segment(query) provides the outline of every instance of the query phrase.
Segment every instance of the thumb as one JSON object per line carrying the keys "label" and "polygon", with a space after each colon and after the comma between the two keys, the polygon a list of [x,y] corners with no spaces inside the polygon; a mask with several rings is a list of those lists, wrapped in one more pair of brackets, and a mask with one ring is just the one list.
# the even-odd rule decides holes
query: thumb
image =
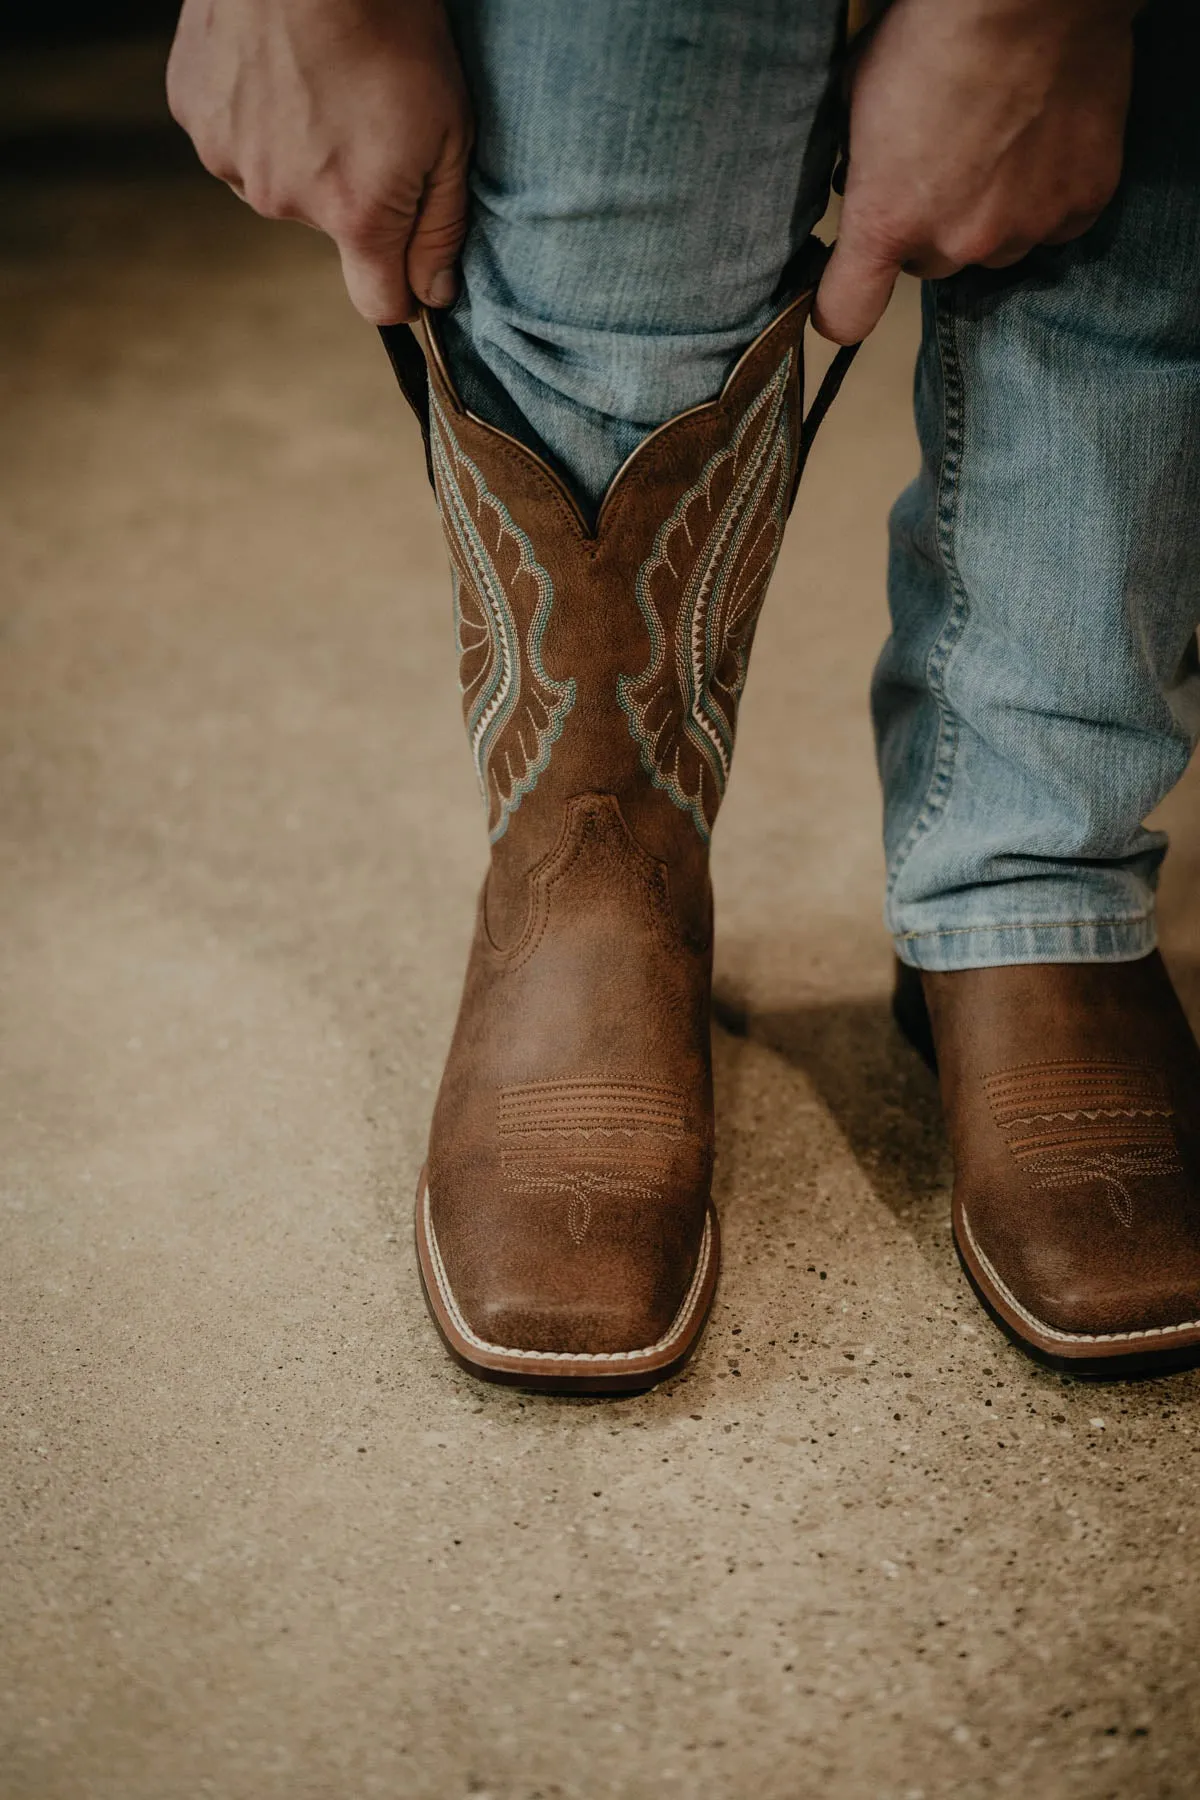
{"label": "thumb", "polygon": [[819,334],[841,345],[857,344],[873,330],[885,311],[901,268],[900,258],[876,249],[858,226],[849,199],[844,206],[839,236],[820,282],[812,313],[812,324]]}
{"label": "thumb", "polygon": [[457,141],[445,146],[426,183],[415,228],[408,245],[407,272],[410,288],[422,300],[432,307],[447,307],[456,297],[458,280],[454,267],[465,235],[467,216],[467,148]]}
{"label": "thumb", "polygon": [[339,240],[338,245],[345,285],[353,305],[367,321],[380,327],[409,321],[416,317],[416,307],[406,274],[405,253],[409,237],[408,222],[397,219],[389,228]]}

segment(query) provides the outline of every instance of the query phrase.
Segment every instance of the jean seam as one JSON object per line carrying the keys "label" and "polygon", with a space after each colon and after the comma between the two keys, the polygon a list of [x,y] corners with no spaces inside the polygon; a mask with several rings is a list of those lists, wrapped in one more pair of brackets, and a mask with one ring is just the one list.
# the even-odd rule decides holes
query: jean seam
{"label": "jean seam", "polygon": [[935,501],[937,547],[953,597],[943,625],[927,656],[925,670],[926,686],[936,702],[939,715],[938,740],[933,767],[921,809],[892,860],[886,891],[889,902],[905,865],[918,842],[944,815],[951,787],[959,737],[958,726],[945,697],[944,679],[949,660],[961,639],[969,613],[969,602],[953,550],[953,528],[957,517],[964,434],[964,386],[952,321],[940,287],[933,292],[934,323],[942,378],[942,450]]}
{"label": "jean seam", "polygon": [[921,938],[936,938],[987,933],[997,934],[1016,932],[1139,925],[1154,919],[1156,909],[1152,906],[1143,911],[1131,914],[1060,919],[1028,920],[976,924],[959,927],[940,927],[923,930],[900,931],[893,933],[894,941],[903,942]]}

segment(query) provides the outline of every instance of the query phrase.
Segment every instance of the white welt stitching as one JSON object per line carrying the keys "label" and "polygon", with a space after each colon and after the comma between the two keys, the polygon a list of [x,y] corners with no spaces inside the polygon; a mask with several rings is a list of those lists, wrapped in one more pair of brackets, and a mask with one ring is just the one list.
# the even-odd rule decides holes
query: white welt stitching
{"label": "white welt stitching", "polygon": [[533,1350],[494,1344],[478,1336],[467,1323],[450,1288],[432,1222],[429,1186],[426,1182],[423,1200],[423,1222],[439,1293],[457,1330],[472,1347],[482,1352],[533,1361],[560,1361],[598,1363],[629,1362],[652,1357],[671,1347],[685,1332],[702,1292],[712,1248],[711,1218],[706,1211],[704,1231],[695,1273],[685,1298],[667,1333],[654,1344],[635,1350],[593,1353]]}
{"label": "white welt stitching", "polygon": [[1067,1343],[1102,1343],[1160,1338],[1193,1330],[1200,1329],[1200,1319],[1174,1325],[1123,1332],[1098,1334],[1064,1332],[1053,1327],[1040,1319],[1021,1304],[1002,1280],[976,1240],[964,1211],[963,1216],[964,1230],[972,1250],[988,1279],[1005,1301],[1022,1320],[1043,1334],[1057,1341]]}

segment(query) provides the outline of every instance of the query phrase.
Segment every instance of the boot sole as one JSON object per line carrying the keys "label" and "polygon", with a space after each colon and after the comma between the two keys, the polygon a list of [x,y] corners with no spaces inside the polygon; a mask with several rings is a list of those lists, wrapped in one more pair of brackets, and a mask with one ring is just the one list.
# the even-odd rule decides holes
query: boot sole
{"label": "boot sole", "polygon": [[965,1214],[956,1202],[953,1214],[953,1237],[960,1264],[976,1296],[991,1319],[1015,1346],[1041,1366],[1085,1380],[1124,1380],[1162,1376],[1200,1365],[1200,1319],[1183,1325],[1117,1334],[1066,1333],[1036,1318],[1009,1292],[974,1240]]}
{"label": "boot sole", "polygon": [[675,1374],[691,1356],[703,1333],[716,1288],[720,1259],[720,1237],[717,1213],[710,1199],[696,1272],[673,1323],[661,1339],[643,1349],[604,1353],[581,1353],[532,1350],[489,1343],[472,1331],[452,1293],[432,1224],[427,1176],[422,1170],[415,1204],[415,1231],[419,1270],[427,1308],[449,1354],[462,1368],[478,1379],[540,1392],[607,1395],[645,1391]]}

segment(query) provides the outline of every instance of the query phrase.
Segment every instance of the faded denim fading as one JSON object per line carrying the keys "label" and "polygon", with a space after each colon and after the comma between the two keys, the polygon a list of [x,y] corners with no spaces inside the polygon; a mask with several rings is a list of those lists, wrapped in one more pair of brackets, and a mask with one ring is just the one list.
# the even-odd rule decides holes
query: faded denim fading
{"label": "faded denim fading", "polygon": [[788,299],[788,267],[825,209],[838,127],[830,79],[841,31],[834,0],[452,0],[451,11],[477,113],[473,213],[463,259],[464,297],[448,322],[445,341],[454,376],[472,409],[546,452],[594,507],[617,468],[651,429],[717,393],[734,362]]}
{"label": "faded denim fading", "polygon": [[[892,632],[876,670],[872,699],[885,806],[888,926],[903,960],[934,970],[1017,962],[1134,959],[1154,947],[1154,888],[1166,841],[1142,822],[1182,774],[1200,732],[1200,533],[1200,110],[1194,92],[1200,33],[1187,0],[1159,0],[1143,18],[1125,175],[1117,199],[1086,238],[997,275],[977,270],[927,287],[915,399],[922,468],[892,512],[889,580]],[[716,394],[734,361],[787,299],[797,257],[825,205],[836,146],[840,8],[826,0],[729,4],[706,0],[453,0],[452,9],[478,114],[478,146],[462,299],[446,323],[447,355],[471,409],[547,454],[593,508],[618,466],[652,428]]]}

